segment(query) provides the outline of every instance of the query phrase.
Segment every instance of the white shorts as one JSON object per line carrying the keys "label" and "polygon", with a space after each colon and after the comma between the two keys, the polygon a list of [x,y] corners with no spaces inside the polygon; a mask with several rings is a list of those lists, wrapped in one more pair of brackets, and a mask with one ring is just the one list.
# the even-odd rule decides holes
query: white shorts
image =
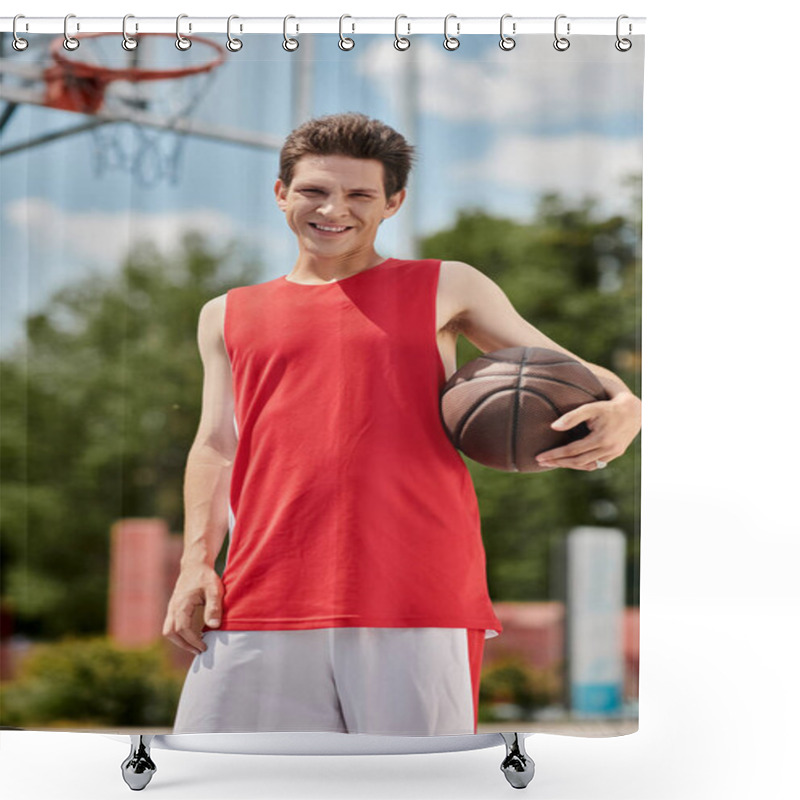
{"label": "white shorts", "polygon": [[475,733],[477,688],[485,632],[448,628],[328,628],[324,629],[281,631],[207,631],[202,635],[208,649],[195,657],[186,677],[172,733],[315,731],[418,736]]}

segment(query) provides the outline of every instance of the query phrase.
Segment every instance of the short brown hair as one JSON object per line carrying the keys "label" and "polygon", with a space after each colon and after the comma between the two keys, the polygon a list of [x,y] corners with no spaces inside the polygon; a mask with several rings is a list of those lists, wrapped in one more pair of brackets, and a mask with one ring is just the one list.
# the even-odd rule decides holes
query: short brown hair
{"label": "short brown hair", "polygon": [[384,123],[360,113],[349,112],[320,117],[307,121],[289,134],[280,152],[279,178],[287,186],[291,183],[295,164],[304,155],[342,155],[357,158],[379,160],[384,166],[384,190],[388,198],[405,187],[414,157],[414,149],[402,135]]}

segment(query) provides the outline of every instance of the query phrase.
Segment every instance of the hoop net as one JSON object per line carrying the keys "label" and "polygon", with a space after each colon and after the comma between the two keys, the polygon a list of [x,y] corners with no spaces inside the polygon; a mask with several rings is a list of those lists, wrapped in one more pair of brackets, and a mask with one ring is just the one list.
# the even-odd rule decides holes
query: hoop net
{"label": "hoop net", "polygon": [[49,107],[95,115],[97,124],[90,129],[93,140],[94,170],[98,176],[113,168],[129,171],[142,185],[152,186],[165,178],[175,184],[187,131],[181,130],[207,93],[216,74],[216,69],[225,59],[225,50],[212,40],[196,36],[186,36],[194,45],[189,51],[179,51],[174,45],[175,37],[165,33],[138,34],[138,46],[130,52],[122,48],[120,35],[111,33],[89,33],[74,36],[81,41],[79,49],[69,52],[63,49],[61,38],[54,39],[49,50],[53,64],[45,70],[45,103]]}

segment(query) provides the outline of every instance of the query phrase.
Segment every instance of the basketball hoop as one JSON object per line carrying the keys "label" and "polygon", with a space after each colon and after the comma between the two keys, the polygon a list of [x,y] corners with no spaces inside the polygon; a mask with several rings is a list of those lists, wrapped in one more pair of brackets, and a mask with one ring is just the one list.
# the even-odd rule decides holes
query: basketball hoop
{"label": "basketball hoop", "polygon": [[[187,120],[207,90],[216,69],[226,58],[225,50],[214,41],[200,36],[184,37],[202,46],[199,61],[196,51],[175,52],[173,35],[165,33],[137,34],[138,47],[131,49],[119,47],[119,35],[112,33],[88,33],[76,35],[82,44],[79,58],[61,48],[61,39],[54,39],[50,47],[50,56],[53,62],[43,73],[46,87],[44,104],[48,107],[97,116],[97,125],[93,129],[96,173],[103,174],[108,168],[121,167],[130,171],[143,185],[151,185],[166,176],[175,183],[183,135],[190,130]],[[149,62],[158,64],[159,68],[139,66],[149,54]],[[211,48],[212,54],[210,59],[203,47]],[[125,136],[125,128],[132,136]]]}

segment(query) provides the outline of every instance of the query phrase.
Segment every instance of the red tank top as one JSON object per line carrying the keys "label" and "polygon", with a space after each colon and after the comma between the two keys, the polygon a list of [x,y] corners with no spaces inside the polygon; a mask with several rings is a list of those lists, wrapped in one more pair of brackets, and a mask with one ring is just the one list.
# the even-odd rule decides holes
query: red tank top
{"label": "red tank top", "polygon": [[389,260],[338,282],[319,285],[297,284],[283,277],[227,293],[224,334],[232,369],[238,442],[230,489],[232,523],[225,573],[222,630],[306,629],[330,627],[457,627],[502,630],[489,602],[478,505],[468,468],[443,431],[438,399],[445,377],[436,339],[435,310],[440,261]]}

